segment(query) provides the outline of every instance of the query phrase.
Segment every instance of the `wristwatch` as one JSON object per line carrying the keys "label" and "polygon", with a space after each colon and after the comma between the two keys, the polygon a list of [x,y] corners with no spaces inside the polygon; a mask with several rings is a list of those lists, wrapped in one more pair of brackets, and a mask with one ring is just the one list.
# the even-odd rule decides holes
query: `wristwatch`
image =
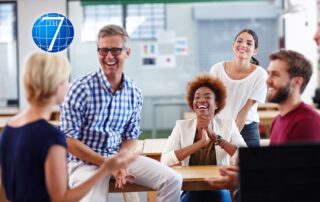
{"label": "wristwatch", "polygon": [[219,145],[221,143],[222,139],[223,138],[219,135],[217,135],[217,136],[214,143],[215,145]]}

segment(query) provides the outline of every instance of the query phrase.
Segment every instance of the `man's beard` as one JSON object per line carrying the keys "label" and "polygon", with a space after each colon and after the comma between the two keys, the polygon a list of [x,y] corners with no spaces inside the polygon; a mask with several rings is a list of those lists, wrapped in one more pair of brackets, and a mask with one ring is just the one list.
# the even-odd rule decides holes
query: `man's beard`
{"label": "man's beard", "polygon": [[289,95],[290,89],[290,82],[288,82],[288,83],[285,87],[279,88],[275,95],[274,96],[270,98],[270,96],[267,97],[269,102],[277,103],[277,104],[281,103],[287,99]]}

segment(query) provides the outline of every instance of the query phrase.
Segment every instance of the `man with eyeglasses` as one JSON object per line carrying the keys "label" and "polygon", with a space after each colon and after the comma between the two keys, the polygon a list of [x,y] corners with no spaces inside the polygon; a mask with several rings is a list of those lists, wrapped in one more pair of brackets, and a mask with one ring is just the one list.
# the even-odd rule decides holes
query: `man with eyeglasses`
{"label": "man with eyeglasses", "polygon": [[[106,25],[99,31],[97,42],[97,48],[98,56],[101,67],[97,72],[88,74],[77,80],[73,83],[66,97],[61,110],[61,129],[67,136],[68,151],[72,154],[69,159],[68,165],[69,173],[69,186],[72,187],[79,185],[95,172],[106,158],[119,152],[119,150],[128,149],[134,152],[140,132],[140,115],[143,101],[141,92],[134,82],[124,74],[124,67],[126,59],[130,56],[131,50],[129,46],[129,37],[126,31],[117,25]],[[128,180],[141,185],[157,190],[157,201],[164,201],[172,202],[179,201],[180,192],[182,184],[181,176],[168,167],[156,161],[141,155],[128,169],[119,170],[112,174],[116,180],[116,187],[122,188]],[[108,176],[94,187],[81,201],[86,201],[90,202],[95,201],[107,201],[107,196],[110,176]]]}

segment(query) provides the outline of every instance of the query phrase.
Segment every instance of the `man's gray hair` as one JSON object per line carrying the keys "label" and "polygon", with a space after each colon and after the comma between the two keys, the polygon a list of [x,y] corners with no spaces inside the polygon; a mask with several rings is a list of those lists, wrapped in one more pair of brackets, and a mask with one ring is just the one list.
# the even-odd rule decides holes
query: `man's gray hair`
{"label": "man's gray hair", "polygon": [[97,45],[99,40],[100,39],[106,36],[114,36],[118,35],[122,37],[123,41],[123,45],[125,48],[129,47],[130,39],[128,33],[127,34],[126,30],[119,26],[114,24],[109,24],[111,25],[107,25],[101,28],[98,34],[97,39]]}

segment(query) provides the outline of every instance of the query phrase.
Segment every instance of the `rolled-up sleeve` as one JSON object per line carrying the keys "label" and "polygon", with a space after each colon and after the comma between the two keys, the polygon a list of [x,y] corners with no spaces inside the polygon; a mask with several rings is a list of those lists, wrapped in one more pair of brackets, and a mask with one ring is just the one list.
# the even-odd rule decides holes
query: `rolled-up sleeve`
{"label": "rolled-up sleeve", "polygon": [[180,162],[177,158],[175,154],[175,150],[181,149],[181,131],[177,122],[171,134],[168,138],[166,146],[161,155],[161,163],[166,164],[164,165],[172,166],[177,164]]}
{"label": "rolled-up sleeve", "polygon": [[73,84],[70,88],[61,107],[60,128],[60,129],[65,135],[65,136],[74,138],[78,139],[82,136],[80,130],[82,125],[84,121],[84,114],[86,98],[86,92],[83,86],[79,85]]}
{"label": "rolled-up sleeve", "polygon": [[141,113],[143,102],[142,94],[141,94],[140,90],[137,90],[136,105],[134,110],[129,121],[124,128],[124,132],[121,135],[123,140],[138,139],[141,133],[140,127],[141,117]]}

